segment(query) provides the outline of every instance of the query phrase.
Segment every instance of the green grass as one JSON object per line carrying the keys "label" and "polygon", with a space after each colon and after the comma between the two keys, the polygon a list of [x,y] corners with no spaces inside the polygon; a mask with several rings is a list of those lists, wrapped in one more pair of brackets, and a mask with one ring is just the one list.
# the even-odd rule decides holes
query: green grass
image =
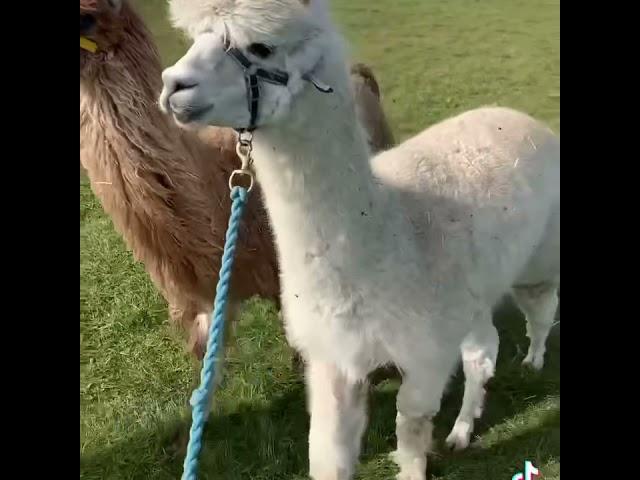
{"label": "green grass", "polygon": [[[166,307],[139,264],[134,262],[81,175],[80,186],[81,285],[80,348],[80,427],[81,479],[176,479],[182,468],[181,436],[188,424],[187,403],[195,373],[178,335],[168,327]],[[508,105],[531,113],[559,131],[559,0],[377,0],[333,0],[335,15],[353,47],[353,57],[373,66],[384,93],[384,104],[395,131],[401,139],[446,116],[484,104]],[[202,479],[305,479],[307,420],[302,379],[291,369],[290,354],[272,306],[256,299],[245,307],[222,387],[217,393],[215,411],[207,431],[203,456]],[[430,463],[431,480],[509,480],[528,458],[541,469],[545,479],[559,479],[559,327],[551,335],[545,370],[536,376],[519,368],[527,344],[521,315],[508,305],[498,313],[501,347],[497,374],[490,384],[487,409],[476,429],[476,446],[456,455],[440,449]],[[378,385],[371,399],[371,418],[357,479],[391,479],[396,471],[386,455],[394,447],[395,380]],[[154,32],[166,63],[178,58],[187,45],[166,25],[165,0],[136,0],[137,5]],[[462,387],[460,374],[453,382],[436,421],[436,439],[440,445],[452,424],[461,400]]]}

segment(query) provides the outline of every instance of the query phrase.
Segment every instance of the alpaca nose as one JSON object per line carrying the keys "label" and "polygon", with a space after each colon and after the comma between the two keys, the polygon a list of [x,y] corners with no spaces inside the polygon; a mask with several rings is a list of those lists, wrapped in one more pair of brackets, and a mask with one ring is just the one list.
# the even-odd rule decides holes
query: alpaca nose
{"label": "alpaca nose", "polygon": [[183,75],[179,75],[174,68],[168,68],[162,73],[163,89],[162,95],[164,98],[164,107],[171,111],[175,111],[180,109],[179,105],[176,104],[176,94],[180,92],[187,92],[198,85],[197,81],[185,79]]}
{"label": "alpaca nose", "polygon": [[177,81],[175,84],[174,88],[173,93],[176,93],[182,91],[191,89],[197,86],[197,83],[193,82],[189,83],[190,82],[181,81]]}
{"label": "alpaca nose", "polygon": [[180,92],[187,92],[195,87],[198,84],[189,84],[181,82],[176,82],[170,95],[168,101],[170,110],[171,110],[176,118],[180,121],[186,121],[191,114],[192,108],[187,106],[180,102],[180,98],[176,94]]}
{"label": "alpaca nose", "polygon": [[165,69],[162,73],[162,80],[168,96],[181,91],[188,90],[197,86],[198,82],[192,79],[185,78],[186,74],[177,70],[175,66]]}

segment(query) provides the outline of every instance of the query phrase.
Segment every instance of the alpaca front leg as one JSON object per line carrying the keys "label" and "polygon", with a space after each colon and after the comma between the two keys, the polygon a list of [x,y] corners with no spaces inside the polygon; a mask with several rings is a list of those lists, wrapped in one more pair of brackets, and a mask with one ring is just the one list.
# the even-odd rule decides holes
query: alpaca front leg
{"label": "alpaca front leg", "polygon": [[415,371],[405,371],[403,382],[398,392],[396,424],[397,449],[391,456],[400,469],[397,480],[426,480],[427,454],[431,450],[433,425],[432,420],[439,410],[442,394],[447,380],[455,364],[455,357],[443,369],[433,367],[438,363],[432,363],[426,371],[423,366],[415,367]]}
{"label": "alpaca front leg", "polygon": [[[209,334],[209,329],[211,322],[211,312],[204,311],[197,314],[194,320],[192,331],[192,341],[196,346],[193,351],[197,353],[200,359],[195,388],[200,387],[201,377],[201,371],[203,359],[206,352],[207,342]],[[218,362],[214,379],[215,388],[218,386],[222,378],[222,368],[224,359],[223,348],[219,349]],[[212,409],[213,399],[214,395],[211,395],[206,409],[206,418],[208,419]]]}
{"label": "alpaca front leg", "polygon": [[[240,308],[240,303],[232,299],[229,301],[225,315],[225,322],[222,340],[223,343],[218,345],[216,358],[217,360],[213,382],[213,386],[214,392],[218,388],[223,378],[225,363],[225,350],[231,339],[234,324],[239,316]],[[213,312],[209,311],[202,311],[195,316],[191,334],[195,342],[201,345],[202,353],[200,356],[200,370],[202,367],[202,362],[203,358],[206,353],[212,319]],[[214,395],[210,395],[206,412],[207,419],[211,411],[214,399]],[[197,383],[200,384],[200,378],[201,374],[199,370]]]}
{"label": "alpaca front leg", "polygon": [[497,331],[491,322],[491,315],[490,311],[484,315],[483,322],[476,325],[474,329],[464,340],[461,347],[465,385],[462,406],[453,428],[446,440],[446,444],[452,449],[459,450],[466,448],[469,444],[471,434],[474,427],[474,421],[482,415],[485,393],[485,384],[494,374],[498,351],[499,339]]}
{"label": "alpaca front leg", "polygon": [[366,398],[367,386],[366,381],[354,382],[348,379],[333,365],[311,360],[307,365],[308,400],[311,419],[309,437],[309,457],[310,475],[313,480],[351,480],[361,447],[361,440],[366,424]]}
{"label": "alpaca front leg", "polygon": [[398,466],[400,470],[396,480],[426,480],[427,458],[427,454],[431,448],[433,424],[432,423],[433,415],[412,416],[404,414],[398,409],[396,420],[397,449],[392,454],[392,459]]}

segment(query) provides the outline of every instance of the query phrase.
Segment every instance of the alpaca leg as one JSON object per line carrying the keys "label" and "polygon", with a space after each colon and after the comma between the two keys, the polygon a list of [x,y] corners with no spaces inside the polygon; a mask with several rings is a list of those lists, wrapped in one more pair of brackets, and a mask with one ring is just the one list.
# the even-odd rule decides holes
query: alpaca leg
{"label": "alpaca leg", "polygon": [[309,437],[309,453],[310,475],[313,480],[351,480],[360,451],[361,440],[366,424],[366,399],[367,385],[365,381],[353,382],[347,378],[333,365],[311,360],[306,365],[309,407],[311,418]]}
{"label": "alpaca leg", "polygon": [[491,315],[490,310],[485,316],[484,322],[478,324],[474,329],[464,340],[461,347],[465,385],[462,406],[453,428],[446,440],[446,444],[452,449],[459,450],[466,448],[469,444],[470,436],[474,427],[474,421],[482,415],[485,393],[485,384],[494,374],[498,350],[499,339],[497,331],[491,322]]}
{"label": "alpaca leg", "polygon": [[[211,312],[201,312],[196,315],[192,330],[192,339],[194,346],[194,352],[197,352],[198,358],[200,359],[197,377],[196,388],[200,386],[200,370],[202,367],[202,361],[206,351],[207,342],[211,320]],[[219,356],[222,360],[218,362],[215,375],[214,382],[216,390],[222,377],[221,373],[222,368],[223,354]],[[213,395],[209,398],[209,402],[206,411],[207,420],[211,411],[213,400]]]}
{"label": "alpaca leg", "polygon": [[556,282],[527,287],[517,287],[513,289],[513,296],[516,302],[526,316],[527,328],[527,335],[530,339],[530,343],[527,355],[523,361],[523,365],[528,365],[539,371],[543,366],[546,347],[546,341],[554,320],[558,304],[558,299],[557,292],[558,286]]}
{"label": "alpaca leg", "polygon": [[447,381],[454,367],[457,355],[446,362],[441,361],[426,362],[426,370],[418,371],[408,371],[403,367],[405,375],[397,396],[397,410],[396,425],[397,449],[391,456],[400,469],[397,480],[426,480],[427,454],[431,449],[433,425],[432,420],[439,410],[442,394]]}
{"label": "alpaca leg", "polygon": [[[218,346],[216,367],[214,381],[214,392],[218,388],[223,376],[223,372],[225,364],[225,351],[226,347],[232,339],[233,325],[239,316],[240,310],[240,303],[232,299],[228,304],[225,319],[225,326],[223,336],[223,344]],[[199,356],[200,360],[200,369],[202,365],[202,360],[206,352],[209,333],[212,317],[212,312],[202,311],[196,315],[192,330],[192,336],[200,346],[201,352]],[[215,396],[211,394],[206,412],[208,417]],[[198,372],[198,378],[197,385],[200,386],[200,372]]]}
{"label": "alpaca leg", "polygon": [[191,331],[190,344],[191,349],[199,360],[201,361],[206,351],[206,346],[209,333],[209,328],[211,321],[211,312],[203,311],[196,314]]}

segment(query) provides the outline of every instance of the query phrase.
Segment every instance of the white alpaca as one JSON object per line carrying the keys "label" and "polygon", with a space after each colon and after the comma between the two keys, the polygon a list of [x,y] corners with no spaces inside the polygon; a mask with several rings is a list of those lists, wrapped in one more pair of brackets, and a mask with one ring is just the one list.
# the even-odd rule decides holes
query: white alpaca
{"label": "white alpaca", "polygon": [[[249,74],[258,66],[268,71],[289,74],[284,84],[261,83],[253,156],[278,245],[282,278],[282,300],[288,340],[306,357],[311,426],[309,436],[310,475],[316,480],[346,480],[352,478],[366,422],[365,391],[367,374],[380,365],[394,363],[404,375],[397,399],[397,449],[393,457],[400,468],[399,480],[425,480],[426,455],[431,445],[432,419],[439,410],[442,393],[462,351],[466,385],[462,409],[448,441],[457,446],[467,445],[474,419],[481,413],[485,381],[493,375],[499,341],[490,316],[493,305],[513,288],[527,318],[531,343],[526,362],[542,367],[546,339],[556,307],[559,276],[559,140],[548,129],[524,114],[501,108],[485,108],[471,111],[433,126],[395,148],[370,159],[364,132],[358,124],[340,36],[334,31],[324,0],[171,0],[173,24],[189,32],[195,42],[185,56],[163,74],[164,88],[159,104],[178,121],[241,128],[251,124],[243,69],[223,46],[224,37],[250,60]],[[324,83],[334,88],[332,94],[318,91]]]}

